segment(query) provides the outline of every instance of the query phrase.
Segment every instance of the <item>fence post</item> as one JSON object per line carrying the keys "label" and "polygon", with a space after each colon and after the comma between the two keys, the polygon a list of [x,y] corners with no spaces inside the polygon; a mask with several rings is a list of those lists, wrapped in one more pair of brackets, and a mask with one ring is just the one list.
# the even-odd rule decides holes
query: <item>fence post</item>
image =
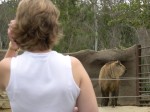
{"label": "fence post", "polygon": [[[137,45],[136,50],[136,61],[137,59],[136,64],[136,77],[141,77],[140,72],[141,74],[141,66],[138,65],[141,65],[141,45]],[[140,92],[140,88],[139,79],[137,79],[136,82],[136,95],[139,96],[140,95],[139,90]],[[140,97],[137,97],[136,102],[137,105],[140,105],[140,99],[139,101]]]}

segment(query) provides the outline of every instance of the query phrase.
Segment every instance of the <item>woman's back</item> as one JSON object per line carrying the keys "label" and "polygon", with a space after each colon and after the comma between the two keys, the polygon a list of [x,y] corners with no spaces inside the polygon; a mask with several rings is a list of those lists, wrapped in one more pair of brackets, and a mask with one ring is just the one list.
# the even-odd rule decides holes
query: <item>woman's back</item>
{"label": "woman's back", "polygon": [[54,51],[49,51],[51,52],[43,53],[36,53],[26,52],[19,56],[15,58],[12,58],[11,64],[10,81],[7,90],[11,105],[13,111],[16,112],[72,112],[74,107],[76,103],[77,98],[80,92],[79,88],[76,84],[73,78],[71,63],[71,60],[69,56],[64,56]]}

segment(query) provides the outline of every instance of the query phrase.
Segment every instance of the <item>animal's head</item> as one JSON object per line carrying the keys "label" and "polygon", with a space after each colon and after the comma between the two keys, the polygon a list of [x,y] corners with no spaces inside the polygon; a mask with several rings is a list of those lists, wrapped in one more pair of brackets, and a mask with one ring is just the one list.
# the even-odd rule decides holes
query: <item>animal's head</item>
{"label": "animal's head", "polygon": [[126,70],[126,68],[121,62],[117,60],[118,61],[112,61],[114,62],[110,63],[111,77],[114,78],[118,78],[124,74]]}

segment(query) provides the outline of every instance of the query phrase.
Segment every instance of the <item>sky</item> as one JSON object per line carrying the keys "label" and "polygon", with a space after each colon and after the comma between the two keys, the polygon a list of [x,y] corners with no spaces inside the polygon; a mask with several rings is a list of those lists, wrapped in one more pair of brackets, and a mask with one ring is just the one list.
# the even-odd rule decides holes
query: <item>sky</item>
{"label": "sky", "polygon": [[8,1],[6,0],[0,0],[0,5],[2,2],[3,1]]}

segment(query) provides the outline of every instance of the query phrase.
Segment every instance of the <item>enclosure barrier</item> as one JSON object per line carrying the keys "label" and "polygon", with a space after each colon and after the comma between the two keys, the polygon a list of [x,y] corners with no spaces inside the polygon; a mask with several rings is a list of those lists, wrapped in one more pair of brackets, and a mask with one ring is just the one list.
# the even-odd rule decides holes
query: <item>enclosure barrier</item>
{"label": "enclosure barrier", "polygon": [[[140,77],[137,84],[138,86],[138,94],[139,96],[150,95],[150,46],[146,47],[144,47],[138,46],[138,50],[139,54],[138,59],[139,61],[138,70],[139,68],[138,73],[138,77]],[[150,106],[150,97],[140,97],[138,98],[140,106],[146,106],[144,105]]]}
{"label": "enclosure barrier", "polygon": [[[136,96],[116,96],[110,97],[112,96],[107,97],[103,97],[99,96],[95,97],[98,99],[107,98],[111,99],[114,98],[119,98],[117,99],[122,98],[139,98],[140,100],[139,101],[143,102],[141,101],[150,102],[150,94],[140,94]],[[109,80],[118,80],[122,81],[126,80],[130,81],[135,80],[150,80],[150,76],[149,78],[144,78],[146,77],[142,78],[144,77],[122,77],[118,79],[112,79],[100,78],[102,79],[93,78],[90,80],[94,81]],[[150,106],[150,103],[144,103],[144,104],[139,102],[139,105],[137,106]],[[139,93],[150,93],[150,91],[139,91]],[[141,82],[144,83],[148,83],[149,85],[150,82]],[[145,87],[141,87],[139,88],[143,88]],[[140,81],[139,84],[141,83]],[[141,72],[140,74],[142,74]]]}

